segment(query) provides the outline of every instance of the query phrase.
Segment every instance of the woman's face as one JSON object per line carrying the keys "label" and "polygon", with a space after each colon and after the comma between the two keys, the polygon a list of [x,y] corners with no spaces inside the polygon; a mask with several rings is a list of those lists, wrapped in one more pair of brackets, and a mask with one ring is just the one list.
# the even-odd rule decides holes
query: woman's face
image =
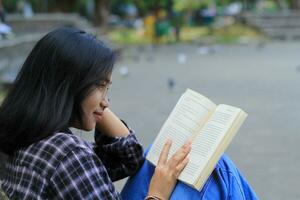
{"label": "woman's face", "polygon": [[81,106],[83,113],[82,119],[82,123],[79,128],[84,130],[89,131],[93,130],[95,127],[97,122],[101,121],[101,120],[103,116],[103,112],[106,107],[108,107],[107,93],[109,85],[111,84],[111,75],[107,80],[100,82],[96,87],[82,102]]}

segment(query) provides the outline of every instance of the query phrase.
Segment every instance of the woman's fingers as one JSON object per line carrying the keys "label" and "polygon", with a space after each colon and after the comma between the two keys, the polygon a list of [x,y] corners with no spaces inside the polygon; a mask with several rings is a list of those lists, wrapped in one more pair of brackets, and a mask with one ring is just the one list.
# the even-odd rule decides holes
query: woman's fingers
{"label": "woman's fingers", "polygon": [[179,176],[181,172],[188,163],[189,162],[189,158],[187,157],[185,157],[183,161],[179,163],[176,167],[176,171],[177,171],[176,177],[178,177]]}
{"label": "woman's fingers", "polygon": [[175,167],[181,163],[186,157],[190,151],[191,149],[191,142],[189,139],[181,148],[176,151],[176,152],[169,161],[168,161],[171,166],[174,167]]}
{"label": "woman's fingers", "polygon": [[163,165],[167,164],[167,166],[174,170],[174,171],[176,175],[178,171],[178,169],[180,173],[182,170],[186,165],[188,161],[187,155],[188,155],[191,149],[191,141],[189,140],[179,149],[176,152],[168,161],[168,156],[171,146],[172,141],[169,139],[168,139],[163,148],[158,161],[158,165],[162,166]]}
{"label": "woman's fingers", "polygon": [[176,184],[178,176],[187,164],[189,160],[187,156],[191,149],[191,142],[188,142],[182,147],[168,160],[168,156],[171,145],[171,141],[169,139],[165,144],[159,158],[159,160],[154,172],[154,174],[151,180],[148,193],[150,195],[154,195],[159,197],[162,199],[169,199],[170,196]]}
{"label": "woman's fingers", "polygon": [[169,138],[166,143],[165,143],[161,153],[158,161],[158,165],[165,164],[167,161],[168,155],[172,142]]}

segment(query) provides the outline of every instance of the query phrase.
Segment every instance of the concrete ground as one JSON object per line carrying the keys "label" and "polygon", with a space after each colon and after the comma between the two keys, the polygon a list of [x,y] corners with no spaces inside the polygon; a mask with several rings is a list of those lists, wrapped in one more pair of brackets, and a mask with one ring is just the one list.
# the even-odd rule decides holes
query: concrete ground
{"label": "concrete ground", "polygon": [[[187,45],[174,45],[155,48],[123,48],[123,58],[116,66],[113,77],[113,84],[110,90],[111,108],[133,127],[142,143],[147,146],[153,141],[163,123],[180,96],[188,88],[193,89],[208,97],[216,103],[223,103],[237,106],[243,108],[249,115],[246,121],[229,147],[227,153],[236,164],[261,199],[265,200],[300,199],[299,183],[300,175],[300,155],[299,151],[300,137],[299,131],[300,127],[300,43],[289,42],[291,43],[273,43],[260,45],[254,44],[226,46],[214,46],[208,49],[195,44]],[[169,91],[168,82],[171,78],[175,81],[174,91]],[[123,181],[116,183],[119,189],[123,186]],[[128,75],[124,76],[127,68]]]}
{"label": "concrete ground", "polygon": [[[174,45],[155,48],[144,47],[128,48],[123,48],[123,59],[117,63],[113,76],[113,84],[110,90],[111,107],[121,118],[125,119],[136,132],[138,137],[145,147],[153,141],[159,130],[180,96],[187,88],[191,88],[208,97],[217,104],[222,103],[233,105],[243,108],[249,115],[246,121],[228,148],[227,153],[239,168],[261,200],[279,200],[286,199],[293,200],[300,199],[299,183],[300,175],[300,153],[298,146],[300,142],[300,120],[300,43],[291,42],[289,43],[272,43],[264,45],[251,44],[245,45],[221,46],[214,46],[208,49],[195,44],[185,45]],[[175,85],[172,91],[167,87],[170,80],[174,81]],[[121,190],[125,180],[116,183],[117,188]],[[84,138],[91,139],[91,134],[80,133]]]}

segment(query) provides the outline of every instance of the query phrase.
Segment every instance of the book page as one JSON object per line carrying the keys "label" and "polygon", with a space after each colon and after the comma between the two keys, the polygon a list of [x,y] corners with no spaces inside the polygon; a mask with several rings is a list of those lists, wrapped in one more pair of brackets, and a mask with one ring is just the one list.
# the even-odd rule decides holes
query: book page
{"label": "book page", "polygon": [[157,164],[160,153],[164,145],[168,138],[172,140],[172,145],[169,154],[170,158],[176,151],[179,148],[186,142],[186,140],[194,136],[195,136],[196,131],[200,130],[211,114],[215,110],[216,106],[215,104],[205,97],[193,91],[188,89],[181,97],[164,124],[161,129],[150,150],[147,156],[148,160],[155,165]]}
{"label": "book page", "polygon": [[216,110],[200,132],[195,138],[192,143],[192,149],[190,155],[189,154],[190,161],[181,174],[178,179],[193,185],[205,167],[215,151],[228,131],[229,130],[241,111],[241,109],[234,107],[226,105],[219,105]]}
{"label": "book page", "polygon": [[247,117],[247,113],[241,110],[241,111],[226,134],[217,148],[209,160],[201,174],[198,178],[197,182],[193,185],[193,186],[199,190],[201,189],[210,175],[211,174],[220,158],[225,151],[228,146],[239,129]]}

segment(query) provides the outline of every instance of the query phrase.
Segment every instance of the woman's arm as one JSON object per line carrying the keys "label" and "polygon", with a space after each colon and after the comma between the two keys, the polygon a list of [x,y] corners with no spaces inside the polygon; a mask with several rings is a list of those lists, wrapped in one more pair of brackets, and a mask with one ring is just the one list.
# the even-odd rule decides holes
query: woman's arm
{"label": "woman's arm", "polygon": [[129,130],[119,118],[108,108],[106,108],[103,112],[103,119],[102,117],[101,121],[97,122],[96,126],[96,130],[108,136],[113,137],[123,137],[129,135]]}
{"label": "woman's arm", "polygon": [[137,171],[144,162],[143,151],[142,145],[137,140],[133,131],[128,129],[126,124],[120,120],[110,109],[106,108],[102,118],[97,125],[95,132],[95,141],[94,150],[105,166],[110,177],[114,181],[118,180],[133,174]]}
{"label": "woman's arm", "polygon": [[[191,149],[191,142],[189,141],[181,148],[167,161],[169,151],[171,146],[171,140],[165,144],[165,145],[162,151],[157,165],[149,187],[148,193],[149,197],[154,196],[160,199],[165,200],[169,199],[170,195],[173,190],[176,183],[179,175],[188,162],[188,158],[187,156]],[[126,146],[126,145],[121,148],[124,150],[118,149],[121,159],[117,160],[111,159],[111,157],[108,158],[106,163],[110,166],[113,162],[117,169],[118,173],[113,173],[113,168],[109,167],[112,171],[108,170],[110,176],[113,174],[117,175],[121,173],[118,172],[125,172],[129,169],[125,166],[133,165],[127,162],[133,161],[137,164],[141,166],[143,162],[142,152],[142,148],[137,148],[139,149],[138,153],[141,157],[135,155],[137,149],[134,149],[139,146],[135,137],[118,117],[110,110],[106,107],[102,121],[98,123],[96,127],[96,131],[99,131],[107,136],[114,137],[122,137],[117,139],[118,140],[126,138],[132,138],[134,142]],[[117,142],[120,143],[114,146],[120,146],[119,144],[125,144],[126,140],[122,142]],[[126,155],[130,156],[126,160]],[[112,176],[112,180],[117,177]],[[104,149],[100,147],[99,149]]]}

